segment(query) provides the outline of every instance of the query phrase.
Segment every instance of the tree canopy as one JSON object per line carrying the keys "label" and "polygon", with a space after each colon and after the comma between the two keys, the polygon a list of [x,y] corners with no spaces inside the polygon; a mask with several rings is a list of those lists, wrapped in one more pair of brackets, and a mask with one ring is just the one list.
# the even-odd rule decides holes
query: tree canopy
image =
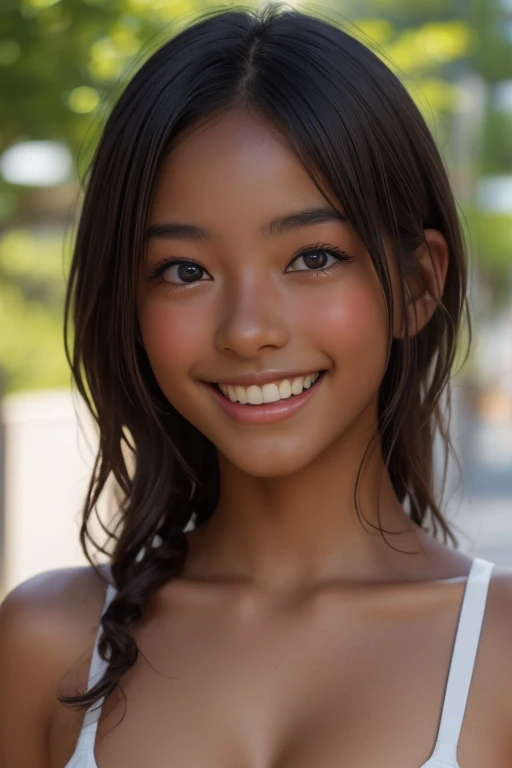
{"label": "tree canopy", "polygon": [[[69,246],[63,247],[62,228],[79,193],[79,186],[92,155],[106,111],[127,79],[150,53],[179,28],[193,21],[206,7],[222,7],[192,0],[1,0],[0,15],[0,154],[20,141],[47,139],[60,141],[72,151],[74,173],[62,187],[43,191],[10,184],[0,176],[0,326],[10,331],[0,336],[0,365],[6,370],[9,389],[70,383],[62,348],[62,303]],[[480,210],[475,201],[475,185],[481,175],[512,174],[512,114],[498,105],[493,97],[495,86],[512,81],[512,12],[497,0],[334,0],[320,9],[372,46],[398,73],[423,111],[451,170],[456,191],[466,214],[478,265],[499,296],[511,275],[512,215]],[[303,4],[298,7],[314,13],[319,6]],[[53,221],[55,231],[42,231],[48,221]],[[477,106],[466,112],[472,98]]]}

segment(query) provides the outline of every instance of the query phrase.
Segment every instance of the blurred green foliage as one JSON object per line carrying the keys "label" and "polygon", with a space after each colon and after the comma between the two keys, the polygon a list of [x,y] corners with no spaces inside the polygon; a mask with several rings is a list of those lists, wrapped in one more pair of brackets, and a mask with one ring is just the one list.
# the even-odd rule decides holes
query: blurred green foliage
{"label": "blurred green foliage", "polygon": [[503,213],[483,211],[471,205],[464,211],[470,226],[470,236],[473,246],[472,250],[477,254],[479,266],[485,273],[486,281],[492,292],[496,305],[507,305],[510,301],[510,286],[512,282],[512,216]]}
{"label": "blurred green foliage", "polygon": [[[487,94],[494,83],[512,78],[512,14],[497,0],[328,0],[321,5],[300,3],[302,9],[334,17],[371,47],[398,73],[423,112],[455,177],[458,195],[469,224],[472,245],[481,270],[500,295],[510,276],[512,216],[483,213],[474,206],[474,186],[479,174],[512,174],[512,116],[494,107],[489,97],[471,143],[463,150],[456,117],[465,98],[461,77],[472,72],[484,83]],[[205,7],[222,7],[208,0],[0,0],[0,152],[25,139],[52,139],[64,142],[73,152],[75,173],[71,183],[84,176],[110,103],[137,67],[177,29],[190,23]],[[68,251],[56,226],[63,230],[65,213],[35,205],[33,190],[9,184],[0,178],[0,367],[7,373],[8,389],[69,385],[69,377],[62,346],[62,307]],[[53,234],[42,237],[40,224],[49,215],[54,223]],[[50,202],[54,191],[47,190]],[[249,1],[245,7],[258,5]]]}
{"label": "blurred green foliage", "polygon": [[0,241],[0,337],[0,361],[2,369],[2,378],[6,377],[8,390],[65,386],[69,384],[70,378],[63,347],[62,310],[65,286],[62,238],[59,233],[41,235],[22,230],[10,230]]}

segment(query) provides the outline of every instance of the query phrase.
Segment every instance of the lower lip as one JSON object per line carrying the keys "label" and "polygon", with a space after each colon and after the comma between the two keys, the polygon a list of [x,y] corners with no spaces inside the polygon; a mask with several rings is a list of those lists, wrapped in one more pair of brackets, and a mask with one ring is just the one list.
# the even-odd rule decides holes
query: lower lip
{"label": "lower lip", "polygon": [[234,403],[222,394],[214,384],[205,383],[226,413],[235,420],[247,424],[262,424],[278,422],[287,418],[295,413],[315,395],[324,378],[323,372],[313,385],[298,395],[272,403],[266,403],[259,405],[246,405],[239,403]]}

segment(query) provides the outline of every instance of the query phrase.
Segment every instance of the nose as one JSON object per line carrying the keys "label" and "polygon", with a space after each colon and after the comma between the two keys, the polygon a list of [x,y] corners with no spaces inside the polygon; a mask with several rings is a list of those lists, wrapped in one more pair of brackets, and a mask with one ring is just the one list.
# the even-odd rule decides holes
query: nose
{"label": "nose", "polygon": [[284,347],[290,339],[289,327],[285,320],[282,297],[278,297],[269,282],[246,277],[244,285],[226,287],[226,295],[222,298],[223,305],[215,337],[216,348],[223,352],[231,351],[244,358],[255,358],[263,352]]}

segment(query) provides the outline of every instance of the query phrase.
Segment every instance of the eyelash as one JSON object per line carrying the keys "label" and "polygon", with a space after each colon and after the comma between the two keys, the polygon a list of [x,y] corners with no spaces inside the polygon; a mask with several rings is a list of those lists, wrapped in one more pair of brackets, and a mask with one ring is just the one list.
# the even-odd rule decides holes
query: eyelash
{"label": "eyelash", "polygon": [[[299,250],[293,257],[290,262],[289,266],[300,257],[304,257],[312,253],[325,253],[336,259],[336,263],[329,266],[317,269],[311,269],[291,270],[300,273],[309,273],[315,276],[324,276],[329,274],[342,264],[351,261],[353,257],[335,246],[318,243],[312,246],[308,246]],[[173,266],[181,264],[189,264],[197,267],[207,274],[207,271],[199,264],[192,260],[181,258],[165,258],[154,265],[151,269],[148,278],[150,280],[160,280],[170,290],[177,288],[189,286],[202,282],[209,282],[201,279],[191,282],[172,283],[163,279],[162,274]]]}

